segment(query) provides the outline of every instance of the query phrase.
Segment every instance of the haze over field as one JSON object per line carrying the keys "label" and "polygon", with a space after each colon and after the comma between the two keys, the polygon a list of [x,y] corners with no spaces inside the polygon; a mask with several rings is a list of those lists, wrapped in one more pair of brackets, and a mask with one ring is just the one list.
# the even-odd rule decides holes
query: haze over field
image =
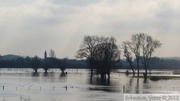
{"label": "haze over field", "polygon": [[155,55],[161,57],[180,57],[180,14],[180,1],[178,0],[157,0],[147,0],[149,1],[141,0],[75,0],[0,0],[0,55],[11,54],[15,54],[25,56],[33,56],[37,55],[42,58],[45,50],[49,51],[51,49],[55,50],[56,56],[61,58],[66,57],[73,58],[81,43],[84,35],[95,35],[114,36],[118,40],[117,44],[121,45],[123,41],[129,40],[132,34],[139,33],[145,33],[150,35],[154,38],[159,40],[163,44],[161,48],[156,51]]}

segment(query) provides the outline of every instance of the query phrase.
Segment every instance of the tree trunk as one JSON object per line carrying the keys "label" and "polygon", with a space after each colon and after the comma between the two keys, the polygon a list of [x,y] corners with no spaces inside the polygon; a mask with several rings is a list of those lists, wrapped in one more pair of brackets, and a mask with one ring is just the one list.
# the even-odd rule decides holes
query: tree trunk
{"label": "tree trunk", "polygon": [[139,58],[137,58],[137,62],[138,74],[138,79],[139,77]]}
{"label": "tree trunk", "polygon": [[130,69],[131,68],[133,72],[133,77],[135,74],[135,73],[131,60],[128,60],[130,65]]}
{"label": "tree trunk", "polygon": [[101,79],[104,79],[104,76],[101,72]]}
{"label": "tree trunk", "polygon": [[62,71],[61,69],[62,74],[65,74],[63,69]]}
{"label": "tree trunk", "polygon": [[93,69],[91,67],[90,71],[91,69],[91,79],[93,76]]}
{"label": "tree trunk", "polygon": [[147,71],[147,66],[145,69],[146,76],[148,74]]}
{"label": "tree trunk", "polygon": [[108,80],[110,77],[110,72],[108,72],[107,74],[108,76]]}
{"label": "tree trunk", "polygon": [[34,68],[35,73],[37,73],[37,68]]}
{"label": "tree trunk", "polygon": [[105,79],[106,77],[106,73],[105,73],[101,71],[101,79]]}
{"label": "tree trunk", "polygon": [[46,68],[45,68],[44,69],[46,74],[48,69]]}
{"label": "tree trunk", "polygon": [[148,81],[147,80],[147,67],[145,67],[145,73],[143,74],[144,76],[144,82]]}

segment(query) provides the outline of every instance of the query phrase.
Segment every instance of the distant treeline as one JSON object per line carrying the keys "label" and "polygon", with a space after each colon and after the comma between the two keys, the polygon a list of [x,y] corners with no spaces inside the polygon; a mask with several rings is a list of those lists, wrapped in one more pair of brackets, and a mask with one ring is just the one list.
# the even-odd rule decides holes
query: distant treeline
{"label": "distant treeline", "polygon": [[[65,58],[63,59],[58,59],[56,58],[61,64],[60,63],[58,67],[54,62],[54,59],[52,58],[43,59],[36,56],[37,57],[23,57],[15,55],[6,55],[4,56],[0,56],[0,68],[36,68],[34,67],[41,68],[46,68],[44,67],[48,65],[48,68],[61,68],[63,65],[63,68],[87,68],[87,65],[85,61],[83,60],[78,60]],[[38,64],[38,66],[34,66],[37,64]]]}
{"label": "distant treeline", "polygon": [[[4,56],[0,56],[0,68],[33,68],[33,61],[34,57],[24,57],[13,55],[8,55]],[[153,57],[152,59],[152,63],[149,69],[180,69],[180,58],[175,58],[177,57],[171,58],[165,58]],[[71,59],[66,58],[66,63],[65,68],[78,69],[78,68],[83,69],[88,69],[88,68],[87,64],[85,60],[81,60]],[[116,69],[130,69],[129,64],[126,60],[121,59],[113,68]],[[39,61],[40,59],[40,64],[38,68],[44,68],[43,65],[43,60],[45,59],[38,58]],[[53,65],[53,64],[49,63],[50,64],[53,66],[48,66],[51,68],[59,68]],[[136,65],[136,58],[133,62],[134,65]],[[48,62],[52,62],[51,61],[50,57]],[[62,60],[64,59],[60,59],[58,60]],[[142,66],[139,67],[142,68]]]}

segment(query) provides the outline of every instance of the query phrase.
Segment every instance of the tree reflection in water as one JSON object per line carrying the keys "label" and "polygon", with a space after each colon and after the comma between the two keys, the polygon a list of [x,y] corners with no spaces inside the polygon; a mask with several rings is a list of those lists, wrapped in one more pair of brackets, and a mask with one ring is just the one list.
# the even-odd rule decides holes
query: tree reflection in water
{"label": "tree reflection in water", "polygon": [[37,72],[33,72],[32,75],[34,77],[38,77],[39,75],[39,73]]}
{"label": "tree reflection in water", "polygon": [[140,90],[139,85],[139,78],[137,78],[137,83],[136,90],[136,94],[137,94],[141,93],[138,91]]}
{"label": "tree reflection in water", "polygon": [[67,73],[61,73],[60,76],[62,78],[67,77]]}
{"label": "tree reflection in water", "polygon": [[48,72],[44,72],[43,75],[45,77],[49,76],[49,73]]}
{"label": "tree reflection in water", "polygon": [[90,87],[89,90],[101,91],[112,92],[121,92],[122,90],[120,86],[119,87],[118,82],[112,80],[107,78],[101,79],[103,78],[93,77],[91,78],[89,78],[89,84],[93,85],[97,85],[94,87]]}

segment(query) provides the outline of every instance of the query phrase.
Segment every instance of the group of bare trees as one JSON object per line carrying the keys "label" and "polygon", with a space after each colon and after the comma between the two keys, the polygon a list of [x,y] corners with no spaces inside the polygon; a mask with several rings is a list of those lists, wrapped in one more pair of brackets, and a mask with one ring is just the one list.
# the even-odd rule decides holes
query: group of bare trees
{"label": "group of bare trees", "polygon": [[[32,66],[32,68],[35,70],[35,74],[37,72],[38,68],[42,68],[46,71],[44,72],[47,73],[47,70],[50,68],[54,68],[52,67],[57,68],[59,68],[62,72],[63,75],[64,73],[64,72],[67,66],[67,63],[68,59],[67,58],[61,59],[56,58],[56,56],[55,51],[51,49],[49,53],[49,57],[44,56],[46,57],[43,59],[41,59],[36,56],[33,58],[32,59],[32,64],[31,62]],[[46,51],[45,52],[46,54]]]}
{"label": "group of bare trees", "polygon": [[83,42],[80,48],[77,53],[76,58],[86,58],[87,60],[87,62],[91,71],[91,77],[93,73],[93,71],[94,69],[96,73],[101,75],[102,78],[105,78],[107,73],[108,77],[110,76],[110,70],[113,65],[115,61],[118,61],[120,54],[120,52],[118,46],[116,44],[116,39],[113,37],[107,37],[89,36],[85,36],[83,40]]}
{"label": "group of bare trees", "polygon": [[[113,37],[107,37],[89,36],[85,36],[79,50],[77,52],[76,58],[86,58],[88,64],[91,71],[91,75],[93,74],[93,70],[96,70],[96,73],[101,74],[101,77],[105,77],[106,73],[108,76],[109,77],[111,69],[115,64],[116,62],[120,60],[120,50],[117,44],[116,43],[116,39]],[[139,34],[136,34],[132,35],[131,39],[132,40],[123,42],[122,47],[124,56],[129,64],[132,70],[134,75],[135,75],[135,67],[138,69],[138,77],[139,75],[139,70],[140,64],[143,65],[143,66],[145,70],[145,76],[147,76],[147,71],[152,60],[152,55],[155,51],[158,48],[162,45],[158,40],[154,39],[150,36],[146,34],[142,33]],[[135,59],[137,61],[136,66],[134,66],[133,62],[131,62]]]}
{"label": "group of bare trees", "polygon": [[122,48],[123,50],[124,56],[125,56],[127,61],[128,61],[133,72],[133,74],[135,74],[134,69],[135,67],[132,65],[133,57],[135,58],[137,63],[136,62],[136,66],[138,70],[138,77],[139,75],[139,70],[140,64],[142,65],[145,70],[145,78],[147,75],[147,71],[149,67],[152,62],[152,56],[156,49],[160,47],[162,45],[158,40],[154,39],[150,36],[146,34],[142,33],[138,34],[136,34],[132,35],[131,39],[132,40],[123,42]]}

